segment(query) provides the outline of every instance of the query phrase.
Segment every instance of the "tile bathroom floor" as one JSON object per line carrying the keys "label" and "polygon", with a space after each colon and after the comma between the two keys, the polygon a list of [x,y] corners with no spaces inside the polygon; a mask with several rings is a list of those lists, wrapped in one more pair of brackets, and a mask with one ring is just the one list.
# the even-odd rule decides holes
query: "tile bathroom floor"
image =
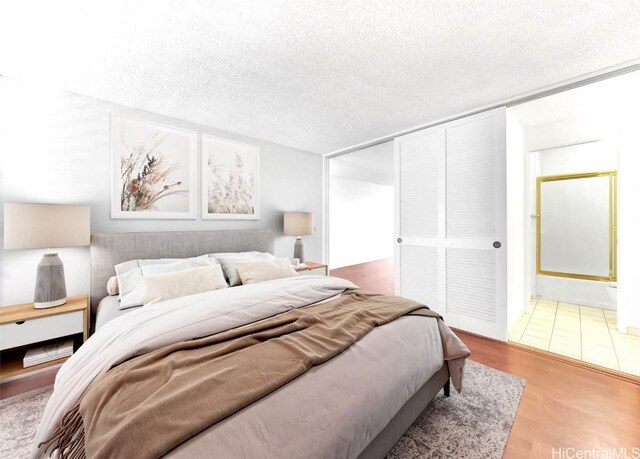
{"label": "tile bathroom floor", "polygon": [[634,375],[640,376],[640,337],[622,334],[617,331],[616,311],[543,299],[533,299],[531,303],[531,311],[522,315],[509,333],[509,340],[518,343]]}

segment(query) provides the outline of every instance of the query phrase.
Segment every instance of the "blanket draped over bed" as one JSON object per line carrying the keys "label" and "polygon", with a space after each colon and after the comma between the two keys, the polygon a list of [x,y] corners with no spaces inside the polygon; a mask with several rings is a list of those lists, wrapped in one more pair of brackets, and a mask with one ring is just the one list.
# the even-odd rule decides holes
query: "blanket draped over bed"
{"label": "blanket draped over bed", "polygon": [[[417,302],[399,297],[377,295],[361,290],[348,290],[338,299],[289,311],[261,320],[215,334],[168,345],[128,360],[113,368],[89,387],[80,400],[62,419],[40,452],[57,451],[62,457],[79,458],[87,457],[96,458],[119,457],[154,458],[160,457],[187,439],[283,386],[316,365],[322,364],[346,349],[374,328],[408,314],[429,317],[442,322],[437,314]],[[459,390],[462,369],[468,350],[442,325],[443,346],[454,384]]]}

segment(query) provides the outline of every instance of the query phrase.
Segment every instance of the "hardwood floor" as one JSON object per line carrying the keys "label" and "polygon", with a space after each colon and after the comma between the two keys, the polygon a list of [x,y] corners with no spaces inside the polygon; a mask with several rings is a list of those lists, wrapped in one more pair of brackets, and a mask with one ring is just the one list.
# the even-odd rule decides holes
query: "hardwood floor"
{"label": "hardwood floor", "polygon": [[370,262],[333,269],[329,272],[331,276],[338,277],[350,280],[362,288],[386,295],[394,295],[394,289],[393,259],[383,259]]}
{"label": "hardwood floor", "polygon": [[[503,343],[482,338],[462,332],[456,332],[471,350],[471,359],[491,367],[526,379],[526,386],[509,439],[504,458],[560,458],[559,453],[553,456],[553,448],[573,448],[581,450],[603,450],[626,447],[628,457],[634,457],[630,448],[640,446],[640,385],[540,355]],[[616,457],[600,455],[583,457]]]}

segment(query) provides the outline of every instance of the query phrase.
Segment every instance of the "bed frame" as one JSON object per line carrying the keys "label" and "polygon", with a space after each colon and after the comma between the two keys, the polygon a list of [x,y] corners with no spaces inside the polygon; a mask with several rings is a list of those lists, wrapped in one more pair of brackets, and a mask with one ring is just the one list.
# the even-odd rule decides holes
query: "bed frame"
{"label": "bed frame", "polygon": [[[274,253],[274,236],[272,230],[259,229],[257,230],[230,230],[214,231],[95,234],[91,236],[91,293],[90,297],[92,317],[94,317],[99,301],[107,295],[106,288],[108,279],[115,275],[114,266],[125,261],[136,259],[171,258],[181,258],[198,256],[207,253],[257,251]],[[448,368],[446,362],[413,396],[389,422],[383,431],[378,434],[359,456],[359,459],[384,458],[440,390],[444,389],[444,395],[448,397],[450,384]]]}

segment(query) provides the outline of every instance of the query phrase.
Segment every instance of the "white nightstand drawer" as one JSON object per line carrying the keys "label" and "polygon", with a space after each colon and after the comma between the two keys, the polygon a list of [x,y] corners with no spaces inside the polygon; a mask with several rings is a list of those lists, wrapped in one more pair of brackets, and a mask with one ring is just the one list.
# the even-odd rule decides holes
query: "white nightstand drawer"
{"label": "white nightstand drawer", "polygon": [[9,323],[0,325],[0,350],[3,350],[29,344],[78,333],[82,333],[84,329],[84,311],[75,311],[41,318],[27,320],[20,324],[16,323]]}

